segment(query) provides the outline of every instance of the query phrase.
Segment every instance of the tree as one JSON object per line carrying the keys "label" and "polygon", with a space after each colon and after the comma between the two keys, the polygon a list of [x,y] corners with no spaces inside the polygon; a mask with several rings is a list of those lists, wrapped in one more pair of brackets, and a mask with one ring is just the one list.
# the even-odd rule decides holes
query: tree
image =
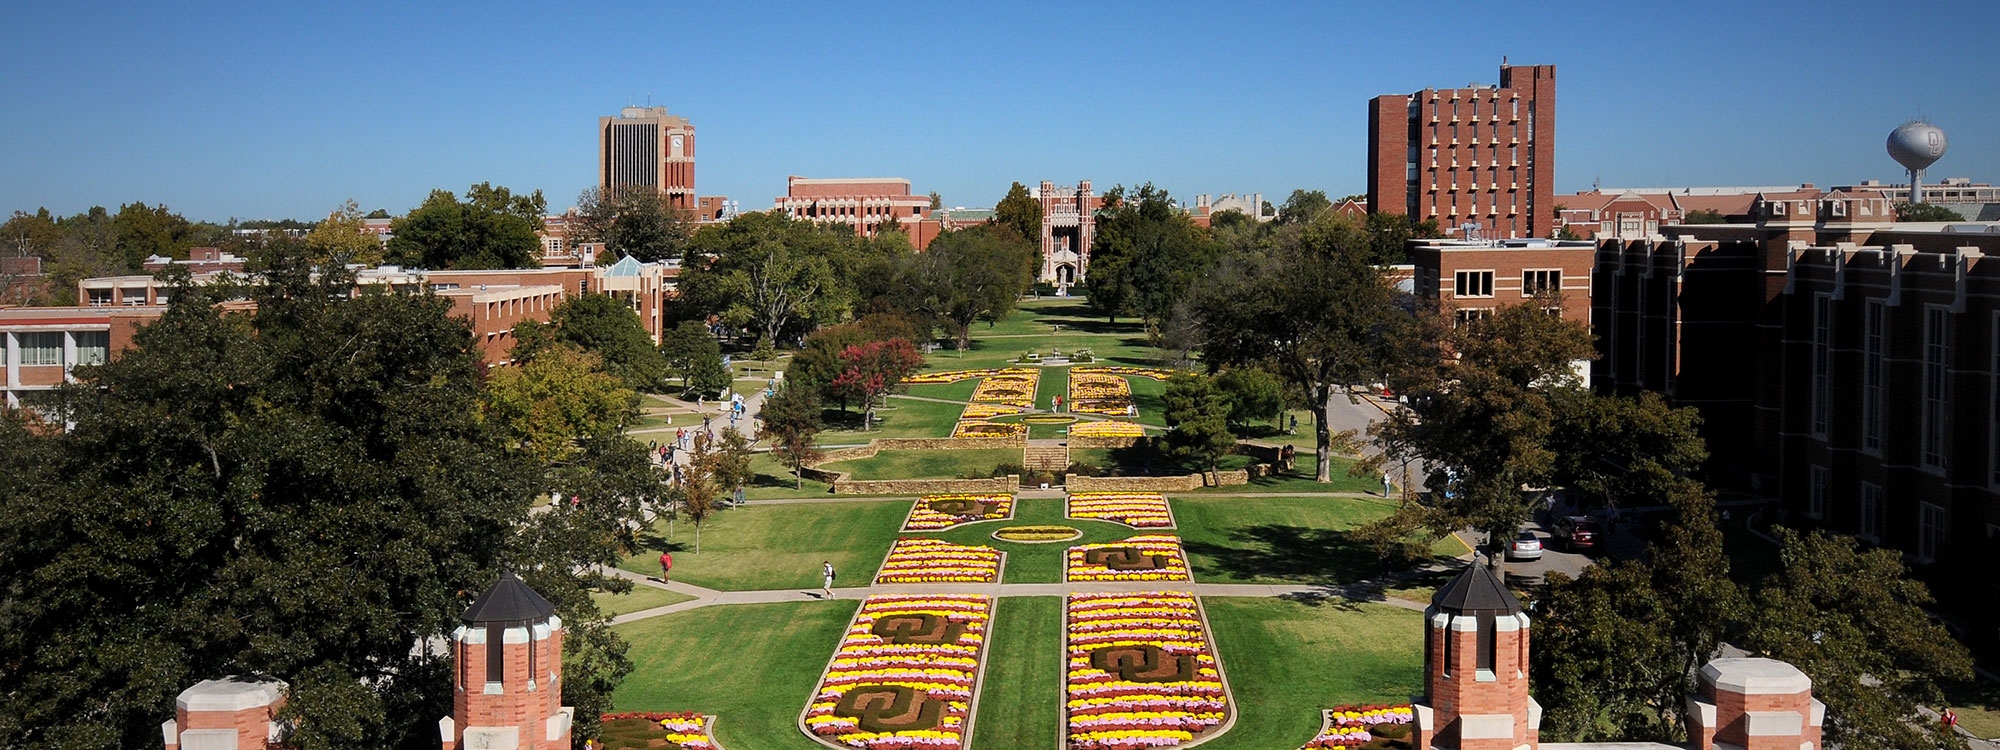
{"label": "tree", "polygon": [[505,434],[508,442],[537,465],[545,466],[573,460],[580,450],[579,443],[593,438],[617,435],[627,421],[637,413],[638,396],[615,377],[602,371],[600,358],[565,344],[539,352],[533,359],[518,367],[498,368],[491,373],[484,393],[483,414]]}
{"label": "tree", "polygon": [[704,325],[694,321],[683,321],[679,326],[663,335],[660,350],[665,359],[666,377],[680,379],[682,385],[681,396],[697,395],[712,396],[720,393],[731,385],[731,375],[723,364],[720,345]]}
{"label": "tree", "polygon": [[1719,210],[1711,209],[1699,209],[1688,212],[1683,218],[1682,223],[1691,225],[1704,224],[1719,224],[1726,223],[1726,218]]}
{"label": "tree", "polygon": [[858,400],[862,406],[864,431],[872,424],[875,409],[881,397],[923,366],[923,356],[909,341],[902,339],[889,339],[846,347],[841,353],[842,372],[830,382],[830,389]]}
{"label": "tree", "polygon": [[681,257],[691,237],[693,223],[688,213],[669,202],[665,194],[649,186],[627,186],[605,191],[595,188],[586,189],[578,198],[578,230],[571,239],[572,243],[602,242],[609,257],[599,259],[600,264],[607,264],[621,257],[630,256],[641,262],[655,262]]}
{"label": "tree", "polygon": [[1220,485],[1217,462],[1234,448],[1236,441],[1228,429],[1227,419],[1232,407],[1231,399],[1209,377],[1188,373],[1177,373],[1168,379],[1162,396],[1165,407],[1164,417],[1170,429],[1166,436],[1168,453],[1183,460],[1194,462],[1206,469],[1212,485]]}
{"label": "tree", "polygon": [[156,256],[180,259],[186,259],[193,244],[193,225],[180,215],[172,212],[164,205],[148,206],[137,202],[122,206],[112,220],[117,239],[117,247],[127,269],[141,269],[146,258]]}
{"label": "tree", "polygon": [[931,191],[928,196],[930,203],[930,209],[935,210],[943,208],[943,203],[940,194],[936,191]]}
{"label": "tree", "polygon": [[1204,231],[1183,212],[1175,208],[1167,192],[1146,183],[1128,200],[1119,186],[1107,194],[1107,207],[1097,220],[1087,281],[1090,307],[1112,319],[1120,315],[1139,315],[1153,331],[1166,324],[1179,303],[1213,265],[1218,251]]}
{"label": "tree", "polygon": [[1010,236],[1011,232],[977,228],[947,232],[936,238],[924,252],[909,254],[907,272],[902,274],[903,308],[937,318],[951,334],[961,354],[969,344],[970,327],[979,317],[992,321],[1005,316],[1032,283],[1033,248]]}
{"label": "tree", "polygon": [[709,472],[719,490],[726,493],[733,493],[747,487],[755,478],[755,473],[751,465],[752,452],[743,433],[734,429],[723,430],[714,448]]}
{"label": "tree", "polygon": [[1431,469],[1427,484],[1435,490],[1432,503],[1424,508],[1428,528],[1441,534],[1468,527],[1483,531],[1495,552],[1513,536],[1530,511],[1530,499],[1521,488],[1549,486],[1557,460],[1550,440],[1555,414],[1553,401],[1561,390],[1580,388],[1573,364],[1593,356],[1590,335],[1582,326],[1545,312],[1555,299],[1502,307],[1489,318],[1449,325],[1440,314],[1424,317],[1426,332],[1399,338],[1408,344],[1389,373],[1388,384],[1410,404],[1373,428],[1386,455],[1405,461],[1428,460]]}
{"label": "tree", "polygon": [[1583,388],[1565,388],[1548,391],[1552,417],[1548,442],[1556,458],[1550,484],[1570,489],[1574,500],[1587,507],[1663,505],[1680,479],[1694,475],[1708,456],[1699,432],[1700,415],[1692,407],[1674,408],[1655,392],[1645,392],[1636,397],[1605,396]]}
{"label": "tree", "polygon": [[1323,190],[1308,191],[1301,189],[1295,189],[1278,210],[1275,221],[1281,225],[1301,225],[1309,223],[1322,213],[1330,209],[1333,205]]}
{"label": "tree", "polygon": [[830,384],[846,370],[841,354],[849,346],[894,339],[915,342],[919,337],[916,325],[908,316],[894,313],[872,313],[847,323],[822,328],[805,337],[803,346],[787,365],[785,381],[788,385],[813,390],[824,400],[840,400],[842,411],[846,410],[848,394],[834,390]]}
{"label": "tree", "polygon": [[550,312],[550,325],[554,330],[554,340],[572,345],[601,357],[606,371],[619,378],[630,389],[645,392],[656,392],[666,374],[666,358],[654,344],[638,315],[618,299],[605,295],[592,294],[566,298]]}
{"label": "tree", "polygon": [[1380,272],[1358,250],[1367,242],[1360,228],[1347,220],[1327,215],[1296,232],[1274,235],[1275,244],[1266,250],[1232,253],[1196,292],[1193,306],[1202,323],[1204,356],[1212,366],[1259,367],[1279,376],[1310,399],[1314,408],[1317,455],[1316,481],[1330,482],[1336,437],[1331,425],[1334,398],[1350,398],[1353,384],[1372,382],[1384,366],[1391,331],[1401,315],[1390,303],[1390,289]]}
{"label": "tree", "polygon": [[1854,538],[1779,529],[1781,569],[1764,580],[1756,594],[1753,619],[1747,623],[1741,646],[1797,666],[1813,680],[1814,697],[1826,704],[1825,743],[1850,748],[1934,748],[1960,742],[1917,714],[1917,707],[1941,703],[1940,681],[1972,678],[1970,655],[1923,609],[1933,601],[1925,584],[1907,578],[1900,553],[1887,549],[1860,550]]}
{"label": "tree", "polygon": [[1214,379],[1214,386],[1229,398],[1231,406],[1227,421],[1240,430],[1253,421],[1263,419],[1273,420],[1282,418],[1285,405],[1282,381],[1268,372],[1254,367],[1239,367],[1224,371]]}
{"label": "tree", "polygon": [[695,553],[699,555],[701,530],[716,509],[719,492],[716,482],[716,454],[706,434],[697,434],[689,455],[689,460],[679,474],[678,488],[680,513],[687,518],[696,529]]}
{"label": "tree", "polygon": [[538,266],[542,247],[538,236],[547,205],[539,190],[530,195],[514,196],[508,188],[482,183],[471,185],[463,202],[449,190],[434,190],[424,203],[392,223],[392,236],[384,260],[406,266],[430,269],[474,269],[529,268]]}
{"label": "tree", "polygon": [[1372,262],[1378,265],[1390,265],[1402,263],[1406,260],[1406,244],[1413,237],[1415,227],[1412,218],[1398,213],[1377,212],[1367,215],[1366,228],[1369,235],[1369,249]]}
{"label": "tree", "polygon": [[772,211],[740,215],[726,224],[705,227],[695,234],[680,282],[685,318],[716,314],[731,327],[754,330],[774,343],[791,341],[818,326],[833,323],[848,312],[854,299],[853,280],[835,270],[861,267],[852,231],[789,218]]}
{"label": "tree", "polygon": [[373,220],[386,219],[392,218],[392,216],[385,208],[378,208],[368,213],[364,218]]}
{"label": "tree", "polygon": [[348,200],[305,235],[305,243],[317,263],[335,265],[358,264],[369,266],[379,265],[383,256],[383,248],[376,236],[365,231],[365,220],[354,200]]}
{"label": "tree", "polygon": [[821,406],[816,389],[801,386],[789,378],[785,384],[763,402],[757,417],[761,423],[758,434],[759,439],[769,440],[773,451],[785,459],[790,465],[796,477],[798,489],[803,489],[802,467],[818,459],[820,454],[814,443],[816,436],[824,428],[821,419]]}
{"label": "tree", "polygon": [[[444,655],[415,645],[436,642],[458,626],[457,617],[503,565],[556,580],[578,575],[573,551],[545,558],[556,547],[525,544],[529,502],[553,483],[480,418],[480,357],[465,321],[449,316],[449,301],[432,295],[373,293],[350,298],[352,279],[314,269],[296,242],[250,291],[256,312],[229,312],[216,306],[225,290],[183,285],[164,316],[136,333],[134,347],[104,365],[77,369],[50,409],[71,427],[57,433],[0,425],[0,461],[10,462],[0,486],[0,575],[7,603],[0,614],[0,746],[134,747],[155,741],[179,691],[200,679],[229,674],[270,674],[293,683],[288,713],[299,718],[301,750],[330,747],[399,747],[436,741],[433,717],[450,712],[451,671]],[[566,641],[578,665],[610,665],[616,637]],[[603,618],[586,597],[558,599],[558,613],[581,632]],[[607,497],[600,516],[578,526],[602,538],[630,519]],[[613,475],[637,453],[598,455],[591,476]],[[565,684],[566,700],[602,686],[599,679]]]}
{"label": "tree", "polygon": [[1005,196],[996,204],[991,222],[996,226],[1009,228],[1022,241],[1038,246],[1042,231],[1043,211],[1040,201],[1030,196],[1029,190],[1020,182],[1013,182]]}
{"label": "tree", "polygon": [[1897,220],[1905,222],[1951,222],[1964,221],[1965,217],[1953,210],[1939,205],[1928,203],[1913,203],[1904,202],[1895,205]]}

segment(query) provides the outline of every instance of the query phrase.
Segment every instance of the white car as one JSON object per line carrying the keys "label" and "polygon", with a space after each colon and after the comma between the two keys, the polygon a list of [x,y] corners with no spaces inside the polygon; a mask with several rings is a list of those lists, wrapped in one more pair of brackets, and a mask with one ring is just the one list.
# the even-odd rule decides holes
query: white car
{"label": "white car", "polygon": [[1542,557],[1543,549],[1542,541],[1532,532],[1523,530],[1509,545],[1506,554],[1509,559],[1518,560],[1538,560]]}

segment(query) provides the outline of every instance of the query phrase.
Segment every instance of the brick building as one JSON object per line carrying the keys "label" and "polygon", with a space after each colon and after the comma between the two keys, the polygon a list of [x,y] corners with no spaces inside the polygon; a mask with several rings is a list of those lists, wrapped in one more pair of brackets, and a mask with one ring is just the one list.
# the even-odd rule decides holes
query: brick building
{"label": "brick building", "polygon": [[1037,280],[1065,289],[1086,280],[1091,247],[1094,241],[1096,212],[1101,205],[1101,198],[1094,193],[1090,180],[1081,181],[1074,187],[1058,187],[1050,181],[1043,180],[1034,194],[1040,202],[1043,216],[1040,243],[1043,264]]}
{"label": "brick building", "polygon": [[2000,616],[2000,583],[1982,572],[2000,569],[2000,260],[2000,224],[1892,224],[1890,201],[1879,194],[1836,191],[1812,199],[1757,197],[1752,224],[1663,226],[1659,234],[1643,239],[1606,239],[1599,245],[1593,302],[1600,359],[1593,375],[1598,389],[1622,393],[1652,390],[1700,410],[1717,476],[1777,497],[1792,523],[1825,527],[1903,551],[1935,584],[1941,598],[1986,608],[1988,617]]}
{"label": "brick building", "polygon": [[159,318],[166,311],[162,305],[138,305],[126,307],[36,307],[0,308],[0,377],[0,393],[7,408],[33,405],[42,395],[68,380],[70,371],[78,365],[101,364],[114,352],[131,347],[134,332],[143,324]]}
{"label": "brick building", "polygon": [[[857,235],[872,236],[891,219],[907,233],[923,219],[931,204],[928,197],[912,193],[910,180],[902,178],[808,178],[790,175],[787,179],[787,195],[776,198],[774,208],[792,218],[827,223],[841,223],[852,227]],[[914,246],[921,248],[928,243],[920,242]]]}
{"label": "brick building", "polygon": [[1505,238],[1548,237],[1554,234],[1555,66],[1512,66],[1502,63],[1498,86],[1423,90],[1407,95],[1383,95],[1370,100],[1367,176],[1370,211],[1407,214],[1418,220],[1436,219],[1440,227],[1454,234],[1464,224],[1479,224],[1484,236]]}
{"label": "brick building", "polygon": [[696,208],[695,181],[695,129],[685,117],[668,114],[667,107],[624,107],[618,116],[601,117],[599,121],[599,187],[605,194],[624,187],[645,187],[657,190],[675,207],[692,211]]}
{"label": "brick building", "polygon": [[1564,318],[1588,327],[1591,323],[1591,279],[1597,246],[1589,242],[1534,239],[1476,241],[1419,239],[1410,241],[1407,250],[1413,266],[1413,290],[1419,299],[1453,312],[1461,320],[1487,317],[1500,307],[1535,302],[1544,294],[1554,294],[1553,302]]}

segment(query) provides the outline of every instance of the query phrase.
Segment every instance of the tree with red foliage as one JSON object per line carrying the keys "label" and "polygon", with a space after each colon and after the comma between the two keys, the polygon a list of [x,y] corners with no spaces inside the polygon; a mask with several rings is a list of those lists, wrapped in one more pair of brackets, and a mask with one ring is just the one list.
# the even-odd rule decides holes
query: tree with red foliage
{"label": "tree with red foliage", "polygon": [[830,390],[860,401],[864,409],[863,420],[864,431],[872,423],[874,411],[881,397],[924,365],[923,355],[906,339],[897,338],[846,346],[840,353],[841,373],[830,383]]}

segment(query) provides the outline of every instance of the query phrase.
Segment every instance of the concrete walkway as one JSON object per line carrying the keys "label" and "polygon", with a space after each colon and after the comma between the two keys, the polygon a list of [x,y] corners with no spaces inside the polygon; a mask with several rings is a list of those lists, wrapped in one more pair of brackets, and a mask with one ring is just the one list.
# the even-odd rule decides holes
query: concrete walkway
{"label": "concrete walkway", "polygon": [[[1398,577],[1333,587],[1306,585],[1226,584],[1174,582],[1126,582],[979,584],[890,584],[833,588],[835,599],[859,600],[873,594],[980,594],[997,597],[1028,596],[1064,596],[1074,593],[1117,593],[1182,589],[1203,597],[1278,597],[1312,600],[1337,599],[1381,604],[1416,611],[1424,611],[1424,603],[1381,595],[1380,591]],[[608,573],[640,585],[697,597],[691,601],[622,614],[611,619],[614,625],[715,605],[797,602],[822,600],[820,589],[788,589],[740,591],[720,591],[680,582],[661,583],[657,578],[613,568]]]}

